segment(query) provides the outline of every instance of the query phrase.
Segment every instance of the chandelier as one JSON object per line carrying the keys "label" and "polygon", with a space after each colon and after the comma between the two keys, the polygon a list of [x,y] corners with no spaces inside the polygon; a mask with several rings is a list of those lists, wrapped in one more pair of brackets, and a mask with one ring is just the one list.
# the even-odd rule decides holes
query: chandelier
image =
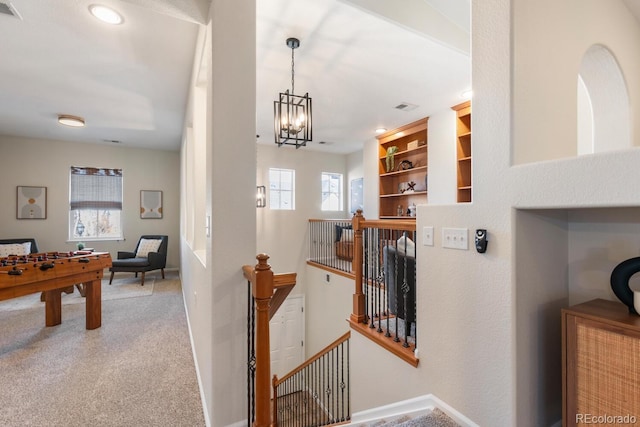
{"label": "chandelier", "polygon": [[306,143],[312,141],[312,101],[307,92],[304,96],[294,95],[294,50],[300,46],[300,41],[296,38],[288,38],[285,43],[291,50],[291,91],[287,90],[283,93],[279,93],[279,99],[274,102],[274,120],[275,142],[279,147],[283,145],[294,145],[296,149],[306,145]]}

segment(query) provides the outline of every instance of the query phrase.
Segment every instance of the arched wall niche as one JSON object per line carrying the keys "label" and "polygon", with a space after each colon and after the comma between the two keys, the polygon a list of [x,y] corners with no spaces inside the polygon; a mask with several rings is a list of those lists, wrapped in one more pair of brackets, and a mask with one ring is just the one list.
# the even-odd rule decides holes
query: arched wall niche
{"label": "arched wall niche", "polygon": [[594,44],[584,54],[580,66],[577,85],[577,154],[582,155],[624,149],[632,146],[630,102],[627,87],[622,71],[613,53],[606,47],[600,44]]}

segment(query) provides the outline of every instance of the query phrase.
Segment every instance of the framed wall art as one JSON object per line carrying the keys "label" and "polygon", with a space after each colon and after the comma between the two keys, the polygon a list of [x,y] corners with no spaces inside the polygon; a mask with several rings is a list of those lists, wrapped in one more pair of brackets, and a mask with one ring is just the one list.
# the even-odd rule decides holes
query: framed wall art
{"label": "framed wall art", "polygon": [[163,216],[163,198],[162,191],[156,190],[140,190],[140,218],[145,219],[161,219]]}
{"label": "framed wall art", "polygon": [[17,202],[16,219],[47,219],[47,187],[31,186],[17,186]]}

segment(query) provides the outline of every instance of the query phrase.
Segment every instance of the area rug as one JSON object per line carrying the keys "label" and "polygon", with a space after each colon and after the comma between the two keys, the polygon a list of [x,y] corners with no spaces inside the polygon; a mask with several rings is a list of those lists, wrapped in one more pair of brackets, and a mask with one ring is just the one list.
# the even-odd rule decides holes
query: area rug
{"label": "area rug", "polygon": [[[154,287],[156,279],[152,276],[146,276],[144,286],[140,286],[140,277],[136,278],[132,274],[131,276],[115,277],[110,286],[108,278],[102,280],[102,301],[129,298],[149,296],[153,294]],[[44,302],[40,301],[40,292],[0,302],[0,312],[9,311],[21,310],[39,307],[44,307]],[[81,296],[77,288],[75,286],[73,294],[62,293],[62,305],[75,304],[81,304],[85,302],[85,298]]]}

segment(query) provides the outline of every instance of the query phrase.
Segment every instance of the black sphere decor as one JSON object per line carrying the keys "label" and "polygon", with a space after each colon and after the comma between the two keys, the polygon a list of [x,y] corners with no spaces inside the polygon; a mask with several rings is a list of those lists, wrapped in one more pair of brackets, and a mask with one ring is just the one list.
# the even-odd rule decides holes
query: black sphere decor
{"label": "black sphere decor", "polygon": [[640,257],[635,257],[624,261],[617,265],[612,271],[610,281],[612,290],[619,299],[623,303],[629,307],[629,313],[638,314],[634,307],[634,295],[629,286],[629,280],[634,274],[640,271]]}

